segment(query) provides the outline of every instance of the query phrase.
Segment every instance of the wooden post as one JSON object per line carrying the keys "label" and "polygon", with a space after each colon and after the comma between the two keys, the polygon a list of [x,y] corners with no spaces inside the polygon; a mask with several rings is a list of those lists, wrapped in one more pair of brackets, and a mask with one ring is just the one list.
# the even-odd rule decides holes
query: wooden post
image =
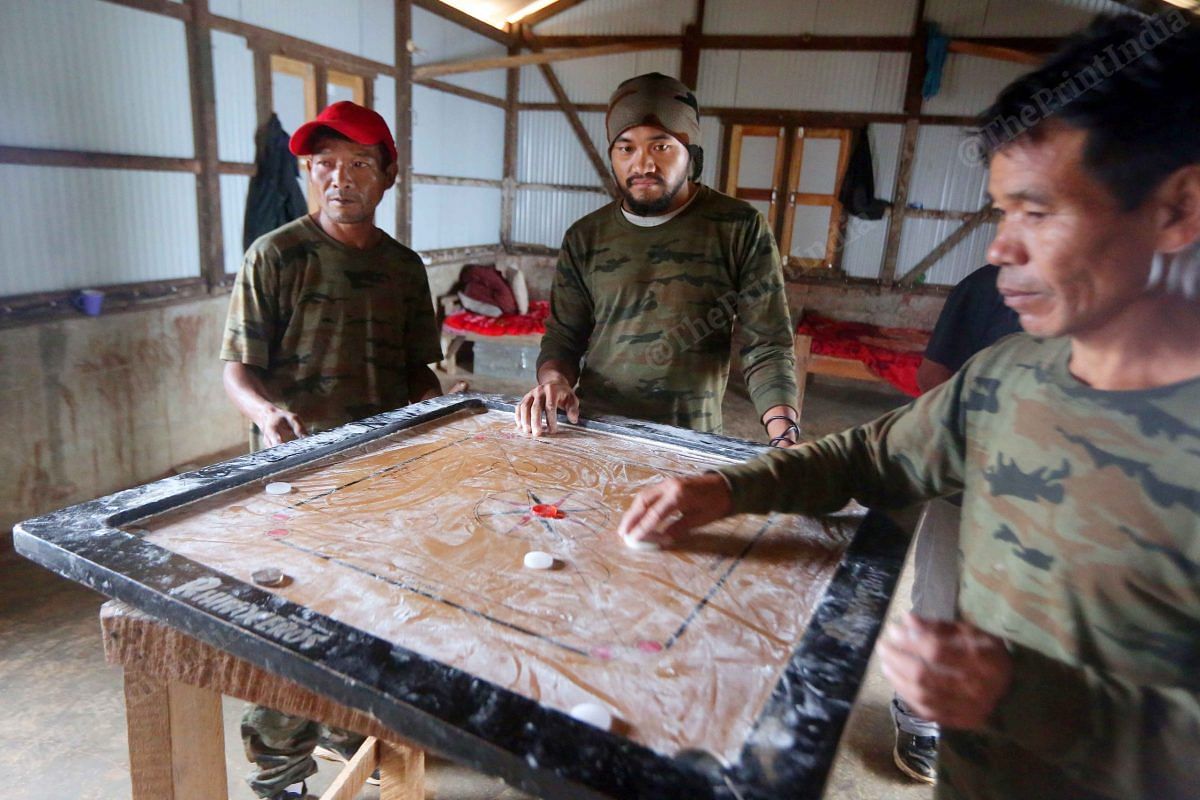
{"label": "wooden post", "polygon": [[222,800],[228,797],[220,694],[176,681],[163,680],[127,667],[124,680],[133,800]]}
{"label": "wooden post", "polygon": [[328,96],[328,86],[329,78],[328,69],[324,64],[316,63],[314,67],[315,105],[318,113],[329,105]]}
{"label": "wooden post", "polygon": [[407,245],[412,242],[412,180],[412,58],[409,46],[412,30],[412,0],[395,0],[395,59],[397,72],[395,80],[395,109],[396,117],[394,128],[398,166],[396,190],[396,239]]}
{"label": "wooden post", "polygon": [[[505,122],[505,136],[503,162],[502,213],[500,237],[502,246],[506,252],[511,252],[513,241],[513,227],[517,195],[519,132],[519,113],[518,108],[520,90],[520,68],[510,68],[506,75]],[[519,53],[519,46],[514,45],[509,48],[509,54]]]}
{"label": "wooden post", "polygon": [[424,751],[381,740],[377,743],[380,768],[380,800],[424,800]]}
{"label": "wooden post", "polygon": [[255,92],[257,124],[260,126],[268,121],[273,111],[273,81],[270,54],[261,48],[255,48],[253,52],[254,63]]}
{"label": "wooden post", "polygon": [[222,238],[214,80],[208,0],[190,0],[191,18],[186,24],[187,48],[193,131],[194,154],[201,167],[196,182],[200,266],[210,290],[222,284],[224,280],[224,250]]}

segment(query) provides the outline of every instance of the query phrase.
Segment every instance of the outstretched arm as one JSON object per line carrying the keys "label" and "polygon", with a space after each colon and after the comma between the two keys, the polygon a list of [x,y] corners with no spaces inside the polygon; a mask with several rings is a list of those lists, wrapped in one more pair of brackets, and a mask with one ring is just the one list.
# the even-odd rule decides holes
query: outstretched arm
{"label": "outstretched arm", "polygon": [[269,447],[307,435],[306,425],[296,414],[278,407],[269,398],[266,389],[256,368],[246,364],[231,361],[224,364],[223,383],[227,395],[244,417],[253,422],[263,434],[264,441]]}

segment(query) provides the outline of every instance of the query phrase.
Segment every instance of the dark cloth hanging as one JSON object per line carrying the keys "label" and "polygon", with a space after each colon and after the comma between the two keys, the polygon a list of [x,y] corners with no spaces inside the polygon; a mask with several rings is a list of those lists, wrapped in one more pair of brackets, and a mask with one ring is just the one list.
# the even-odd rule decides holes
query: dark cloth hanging
{"label": "dark cloth hanging", "polygon": [[297,162],[288,147],[289,136],[283,129],[278,117],[274,113],[256,132],[256,170],[249,187],[243,226],[243,251],[259,237],[307,213],[306,201],[297,181],[299,173]]}
{"label": "dark cloth hanging", "polygon": [[838,199],[847,212],[862,219],[875,220],[881,219],[890,203],[875,197],[875,187],[873,173],[873,163],[868,133],[864,128],[859,134],[847,165]]}

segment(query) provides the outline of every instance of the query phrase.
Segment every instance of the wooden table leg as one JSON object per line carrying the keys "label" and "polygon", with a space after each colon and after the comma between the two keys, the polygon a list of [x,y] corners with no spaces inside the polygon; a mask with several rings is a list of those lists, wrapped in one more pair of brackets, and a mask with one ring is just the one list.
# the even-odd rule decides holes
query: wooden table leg
{"label": "wooden table leg", "polygon": [[145,673],[126,669],[124,684],[133,800],[227,800],[227,785],[220,695],[208,690],[173,681],[164,681]]}
{"label": "wooden table leg", "polygon": [[380,795],[381,800],[424,800],[424,751],[385,741],[378,741],[381,780]]}

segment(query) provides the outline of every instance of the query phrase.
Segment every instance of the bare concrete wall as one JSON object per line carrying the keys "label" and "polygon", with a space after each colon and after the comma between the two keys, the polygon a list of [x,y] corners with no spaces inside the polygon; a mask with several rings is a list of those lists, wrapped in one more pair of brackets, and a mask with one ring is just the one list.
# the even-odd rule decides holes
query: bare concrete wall
{"label": "bare concrete wall", "polygon": [[224,397],[218,353],[229,299],[223,296],[168,307],[49,322],[0,331],[0,492],[0,547],[10,547],[9,531],[15,522],[53,509],[149,481],[179,466],[245,442],[242,420]]}

